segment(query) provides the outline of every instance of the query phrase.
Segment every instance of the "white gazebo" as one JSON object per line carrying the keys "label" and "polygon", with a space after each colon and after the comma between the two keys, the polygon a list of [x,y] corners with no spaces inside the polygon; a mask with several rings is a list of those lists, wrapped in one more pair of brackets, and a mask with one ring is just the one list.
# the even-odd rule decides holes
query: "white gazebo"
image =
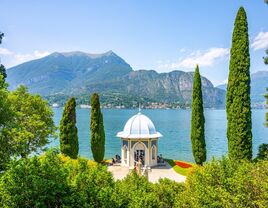
{"label": "white gazebo", "polygon": [[139,111],[139,113],[131,117],[126,123],[123,131],[117,133],[117,137],[121,138],[122,143],[121,148],[121,165],[126,167],[133,168],[138,160],[141,160],[142,164],[150,167],[157,166],[158,146],[158,137],[162,137],[161,133],[157,132],[153,123],[148,117],[144,115]]}

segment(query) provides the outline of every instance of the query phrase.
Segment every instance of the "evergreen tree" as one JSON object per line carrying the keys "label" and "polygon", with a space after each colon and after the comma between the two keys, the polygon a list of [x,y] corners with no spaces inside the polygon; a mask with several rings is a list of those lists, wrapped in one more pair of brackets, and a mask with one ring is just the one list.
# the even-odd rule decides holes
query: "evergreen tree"
{"label": "evergreen tree", "polygon": [[4,66],[5,65],[0,64],[0,75],[2,75],[3,82],[4,80],[5,82],[6,76],[7,78],[6,70]]}
{"label": "evergreen tree", "polygon": [[268,48],[266,51],[266,57],[264,57],[264,62],[267,66],[268,64]]}
{"label": "evergreen tree", "polygon": [[[6,74],[6,70],[4,66],[4,65],[0,64],[0,75],[4,76],[2,78],[2,79],[4,82],[7,76]],[[2,38],[4,37],[4,33],[0,32],[0,45],[2,42]]]}
{"label": "evergreen tree", "polygon": [[227,131],[228,145],[229,157],[232,159],[252,159],[252,127],[251,114],[250,91],[250,58],[249,49],[248,28],[246,12],[242,6],[238,11],[235,22],[234,27],[232,38],[232,45],[230,57],[229,74],[228,81],[226,102],[227,118],[228,122]]}
{"label": "evergreen tree", "polygon": [[105,150],[105,134],[104,130],[103,117],[100,107],[99,97],[97,93],[94,93],[91,97],[91,117],[90,121],[91,141],[91,148],[94,160],[97,162],[99,162],[103,161]]}
{"label": "evergreen tree", "polygon": [[62,118],[60,124],[60,149],[62,153],[74,159],[76,159],[78,154],[79,148],[78,137],[77,133],[76,120],[76,103],[75,98],[70,98],[66,104],[64,109]]}
{"label": "evergreen tree", "polygon": [[192,108],[191,129],[191,136],[192,150],[194,157],[196,163],[202,165],[203,162],[206,161],[206,155],[205,132],[204,126],[205,120],[203,112],[202,86],[201,79],[198,64],[197,66],[194,75],[194,79],[192,95]]}

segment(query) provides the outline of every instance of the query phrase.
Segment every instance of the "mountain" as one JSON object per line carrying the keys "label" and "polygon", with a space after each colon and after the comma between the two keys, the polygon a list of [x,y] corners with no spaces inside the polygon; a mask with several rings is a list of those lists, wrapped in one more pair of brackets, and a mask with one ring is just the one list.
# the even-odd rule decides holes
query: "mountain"
{"label": "mountain", "polygon": [[[140,97],[144,97],[156,102],[175,102],[179,101],[185,103],[190,103],[192,94],[193,72],[174,71],[167,73],[158,73],[153,70],[139,70],[137,71],[133,71],[126,75],[115,79],[100,83],[93,83],[89,85],[85,86],[86,92],[119,92],[123,94],[129,94],[133,96]],[[202,83],[204,98],[204,103],[206,107],[211,107],[216,106],[220,107],[224,106],[225,91],[214,87],[210,81],[202,76]]]}
{"label": "mountain", "polygon": [[[251,101],[253,104],[256,103],[261,103],[265,102],[265,100],[264,96],[266,93],[266,89],[268,86],[268,71],[257,71],[259,72],[252,73],[251,76]],[[227,86],[227,84],[223,84],[216,87],[224,90],[226,90]]]}
{"label": "mountain", "polygon": [[[118,99],[123,96],[126,102],[130,98],[147,100],[153,102],[170,102],[191,103],[191,97],[193,77],[193,72],[174,71],[167,73],[158,73],[153,70],[140,70],[134,71],[121,57],[110,51],[102,54],[90,54],[82,52],[78,52],[60,53],[56,52],[43,58],[27,62],[11,68],[7,70],[8,80],[11,89],[15,89],[18,85],[23,84],[27,86],[32,93],[39,93],[43,96],[57,97],[62,96],[88,96],[89,93],[96,92],[110,96],[113,95]],[[204,104],[208,107],[223,107],[225,102],[225,91],[214,87],[210,81],[204,77],[202,77]]]}
{"label": "mountain", "polygon": [[27,85],[32,93],[39,93],[42,95],[47,95],[62,92],[69,92],[74,88],[78,88],[92,82],[100,82],[120,76],[122,76],[129,73],[133,69],[124,60],[111,51],[101,54],[91,54],[80,52],[60,53],[56,52],[43,58],[27,62],[11,68],[7,70],[8,77],[7,79],[12,89],[16,88],[20,84]]}

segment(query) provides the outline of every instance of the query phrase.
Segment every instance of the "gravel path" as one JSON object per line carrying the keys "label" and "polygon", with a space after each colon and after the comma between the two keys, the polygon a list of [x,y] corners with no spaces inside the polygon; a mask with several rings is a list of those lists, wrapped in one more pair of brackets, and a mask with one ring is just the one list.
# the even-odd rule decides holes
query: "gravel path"
{"label": "gravel path", "polygon": [[[161,166],[152,168],[148,175],[149,181],[155,183],[161,178],[167,178],[173,180],[177,182],[184,182],[186,179],[186,177],[175,172],[171,166],[167,163],[165,166]],[[131,170],[130,171],[127,167],[115,166],[109,166],[108,169],[113,175],[115,179],[116,180],[120,180],[124,178]]]}

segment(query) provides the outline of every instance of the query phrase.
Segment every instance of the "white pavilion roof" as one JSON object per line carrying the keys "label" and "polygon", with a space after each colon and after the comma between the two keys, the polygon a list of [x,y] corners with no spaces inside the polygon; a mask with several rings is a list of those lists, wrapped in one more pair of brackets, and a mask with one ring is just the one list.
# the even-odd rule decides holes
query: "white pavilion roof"
{"label": "white pavilion roof", "polygon": [[129,119],[125,125],[124,130],[120,132],[118,132],[116,136],[122,138],[141,139],[157,138],[162,137],[162,134],[156,131],[155,127],[152,121],[146,116],[139,112],[139,113],[133,116]]}

